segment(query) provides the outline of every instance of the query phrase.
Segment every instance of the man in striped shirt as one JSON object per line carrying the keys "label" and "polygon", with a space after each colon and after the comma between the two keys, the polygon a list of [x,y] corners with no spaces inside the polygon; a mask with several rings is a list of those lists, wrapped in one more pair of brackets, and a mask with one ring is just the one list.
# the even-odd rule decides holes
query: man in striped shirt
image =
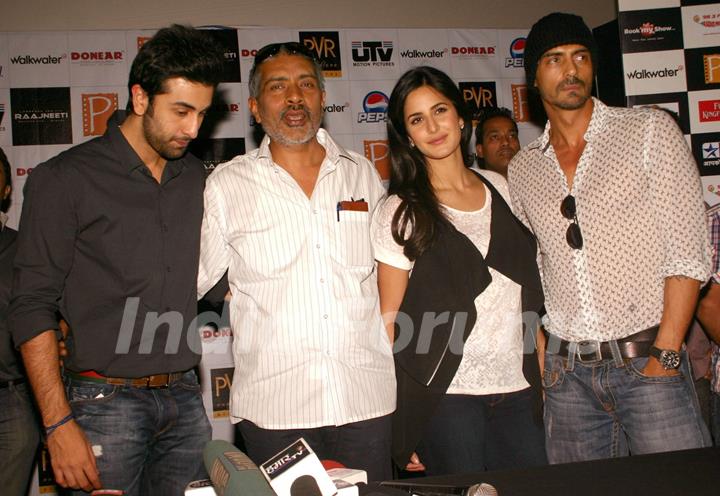
{"label": "man in striped shirt", "polygon": [[366,470],[371,481],[390,477],[390,413],[395,409],[395,381],[391,349],[380,317],[374,261],[369,238],[369,218],[384,190],[372,164],[356,153],[344,150],[321,127],[325,96],[321,68],[309,50],[298,42],[271,44],[258,51],[250,77],[249,109],[266,134],[259,148],[219,166],[207,180],[198,289],[199,297],[209,290],[227,269],[231,293],[231,324],[235,338],[234,346],[235,371],[231,397],[231,421],[238,422],[249,456],[259,464],[302,436],[322,459],[334,459],[347,466]]}

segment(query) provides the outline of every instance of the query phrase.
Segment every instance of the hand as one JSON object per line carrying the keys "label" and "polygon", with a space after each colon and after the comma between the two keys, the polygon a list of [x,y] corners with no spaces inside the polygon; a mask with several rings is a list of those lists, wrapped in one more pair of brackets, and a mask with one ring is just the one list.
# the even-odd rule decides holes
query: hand
{"label": "hand", "polygon": [[75,421],[71,421],[59,427],[51,433],[47,440],[49,453],[56,482],[62,487],[75,489],[80,488],[87,492],[102,488],[94,454],[82,430]]}
{"label": "hand", "polygon": [[672,369],[666,370],[655,357],[649,356],[646,364],[642,371],[642,374],[649,377],[676,376],[680,374],[679,369]]}
{"label": "hand", "polygon": [[425,467],[420,460],[417,453],[413,452],[410,458],[410,462],[406,465],[405,470],[412,472],[425,471]]}
{"label": "hand", "polygon": [[58,350],[59,358],[61,366],[64,366],[64,359],[68,356],[68,352],[66,344],[66,340],[69,332],[69,327],[67,323],[64,319],[60,319],[58,325],[60,330],[62,334],[62,338],[59,339],[58,344]]}

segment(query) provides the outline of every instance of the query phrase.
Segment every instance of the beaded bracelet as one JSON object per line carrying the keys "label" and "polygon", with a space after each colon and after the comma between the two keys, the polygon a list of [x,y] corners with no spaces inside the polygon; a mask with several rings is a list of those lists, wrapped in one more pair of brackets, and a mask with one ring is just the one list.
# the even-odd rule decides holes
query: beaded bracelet
{"label": "beaded bracelet", "polygon": [[45,432],[46,438],[50,436],[55,430],[68,422],[74,419],[74,415],[71,411],[69,414],[56,423],[50,426],[45,428]]}

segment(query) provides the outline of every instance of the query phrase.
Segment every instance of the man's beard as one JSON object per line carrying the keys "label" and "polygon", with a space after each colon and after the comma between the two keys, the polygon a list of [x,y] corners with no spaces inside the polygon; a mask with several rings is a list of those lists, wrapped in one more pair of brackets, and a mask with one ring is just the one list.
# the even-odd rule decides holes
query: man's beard
{"label": "man's beard", "polygon": [[[322,119],[319,119],[316,124],[310,111],[303,105],[289,106],[282,112],[278,121],[268,125],[268,119],[263,119],[261,125],[265,133],[269,136],[272,141],[285,146],[300,145],[310,142],[316,135]],[[306,123],[307,129],[304,135],[297,137],[293,137],[283,133],[281,130],[281,126],[287,112],[301,110],[306,114]]]}

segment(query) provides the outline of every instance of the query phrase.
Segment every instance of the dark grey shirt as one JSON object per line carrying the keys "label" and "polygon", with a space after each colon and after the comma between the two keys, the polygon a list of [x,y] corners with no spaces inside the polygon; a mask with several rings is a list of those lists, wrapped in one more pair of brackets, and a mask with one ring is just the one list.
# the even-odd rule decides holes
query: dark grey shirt
{"label": "dark grey shirt", "polygon": [[21,360],[12,343],[7,324],[8,309],[12,280],[12,267],[16,249],[16,231],[4,226],[0,232],[0,382],[5,382],[23,377]]}
{"label": "dark grey shirt", "polygon": [[110,119],[105,135],[70,149],[35,168],[26,184],[15,265],[9,325],[17,346],[48,329],[57,329],[56,310],[60,311],[70,325],[72,336],[66,368],[77,371],[93,370],[108,376],[135,377],[190,369],[198,363],[200,349],[197,329],[188,329],[196,315],[196,291],[201,224],[203,212],[204,167],[198,159],[189,154],[181,159],[167,162],[160,185],[153,179],[150,172],[118,129],[123,114],[119,112]]}

